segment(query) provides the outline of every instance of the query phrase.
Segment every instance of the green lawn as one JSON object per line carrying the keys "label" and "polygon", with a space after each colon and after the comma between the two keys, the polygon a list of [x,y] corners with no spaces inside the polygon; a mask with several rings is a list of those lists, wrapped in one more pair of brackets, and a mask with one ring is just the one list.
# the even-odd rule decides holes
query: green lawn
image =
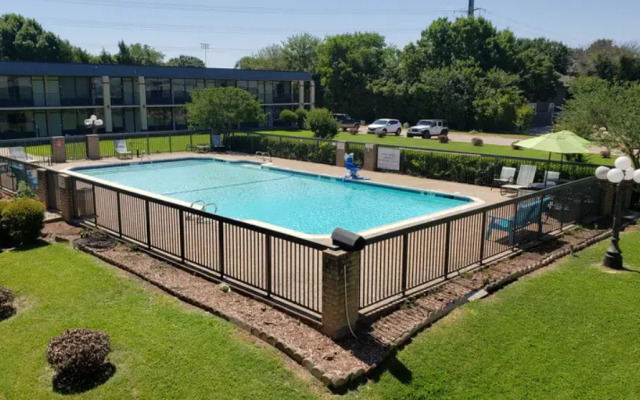
{"label": "green lawn", "polygon": [[65,397],[52,391],[52,371],[46,362],[45,351],[49,339],[69,328],[89,328],[103,330],[111,335],[112,352],[108,359],[118,368],[115,374],[104,384],[77,397],[84,399],[296,399],[313,398],[309,386],[285,367],[282,355],[270,347],[261,348],[249,340],[231,324],[204,312],[188,309],[173,298],[144,286],[137,280],[124,277],[114,268],[99,263],[89,256],[70,249],[64,245],[57,244],[26,251],[16,251],[0,254],[0,283],[16,291],[21,308],[15,316],[0,323],[0,399],[48,399]]}
{"label": "green lawn", "polygon": [[[534,158],[547,160],[550,153],[534,150],[514,150],[509,146],[496,145],[486,144],[482,146],[474,146],[470,143],[462,142],[451,142],[444,144],[435,139],[424,139],[389,136],[383,138],[379,138],[375,135],[364,135],[366,134],[352,135],[341,131],[334,139],[337,140],[353,142],[386,144],[400,146],[414,147],[437,150],[443,150],[498,155],[517,157]],[[298,137],[313,137],[313,132],[304,130],[302,131],[264,131],[259,133],[282,135]],[[590,163],[606,165],[613,165],[614,159],[604,159],[598,154],[590,154],[587,161]],[[560,160],[560,155],[554,154],[551,159]]]}
{"label": "green lawn", "polygon": [[563,263],[559,268],[527,278],[497,293],[494,298],[467,305],[420,335],[391,361],[376,382],[363,387],[350,397],[369,399],[640,399],[640,343],[638,339],[640,315],[640,232],[623,235],[622,244],[626,263],[634,271],[615,273],[593,266],[600,263],[608,243],[602,243]]}
{"label": "green lawn", "polygon": [[[640,343],[638,336],[640,313],[640,232],[624,234],[622,241],[625,261],[633,271],[614,273],[597,267],[608,244],[603,243],[562,262],[558,267],[523,279],[499,292],[491,298],[466,305],[419,335],[393,359],[386,363],[374,381],[346,395],[345,399],[640,399],[640,380],[636,378],[640,365]],[[283,358],[275,349],[258,347],[230,324],[208,314],[187,308],[169,296],[155,291],[86,255],[57,244],[30,250],[0,254],[0,283],[18,292],[19,313],[0,324],[0,399],[35,399],[64,398],[51,390],[52,372],[47,365],[44,354],[48,339],[68,328],[85,327],[107,331],[111,336],[113,351],[109,359],[118,367],[115,375],[103,385],[78,397],[84,399],[202,399],[296,399],[330,397],[285,368]]]}

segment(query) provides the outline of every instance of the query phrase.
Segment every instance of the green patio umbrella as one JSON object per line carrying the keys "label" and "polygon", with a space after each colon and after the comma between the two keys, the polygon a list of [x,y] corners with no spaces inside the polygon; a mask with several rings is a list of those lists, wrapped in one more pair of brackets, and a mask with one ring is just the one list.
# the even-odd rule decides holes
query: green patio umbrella
{"label": "green patio umbrella", "polygon": [[[548,166],[551,158],[551,153],[561,154],[561,163],[564,154],[580,154],[589,153],[588,147],[591,143],[570,131],[564,130],[565,131],[556,132],[543,135],[522,141],[516,143],[518,147],[550,152],[549,155]],[[544,183],[546,186],[546,181]]]}

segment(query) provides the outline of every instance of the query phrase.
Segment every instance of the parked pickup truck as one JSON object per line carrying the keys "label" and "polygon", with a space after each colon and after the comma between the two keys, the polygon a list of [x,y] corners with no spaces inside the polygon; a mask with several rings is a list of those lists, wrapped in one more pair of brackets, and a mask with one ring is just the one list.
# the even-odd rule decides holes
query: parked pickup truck
{"label": "parked pickup truck", "polygon": [[360,126],[362,122],[363,121],[351,119],[350,115],[344,114],[333,114],[333,117],[340,123],[341,127],[342,130],[345,131],[355,129],[355,130],[359,129]]}

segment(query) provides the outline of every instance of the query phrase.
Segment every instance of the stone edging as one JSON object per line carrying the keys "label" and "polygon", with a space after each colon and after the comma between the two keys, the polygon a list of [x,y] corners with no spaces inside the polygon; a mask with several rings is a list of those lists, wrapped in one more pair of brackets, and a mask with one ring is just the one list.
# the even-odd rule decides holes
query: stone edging
{"label": "stone edging", "polygon": [[[610,230],[567,249],[555,252],[541,260],[488,285],[481,289],[469,293],[450,302],[443,307],[434,311],[425,319],[394,341],[391,345],[385,357],[379,363],[371,365],[367,368],[357,368],[341,376],[337,376],[323,371],[308,358],[295,349],[256,326],[253,326],[193,299],[183,295],[161,283],[152,280],[121,263],[111,259],[92,249],[82,246],[75,246],[80,250],[89,254],[107,263],[115,266],[159,288],[169,294],[189,304],[199,308],[228,321],[279,350],[306,369],[326,386],[334,390],[339,390],[355,384],[380,366],[387,357],[409,342],[415,335],[447,315],[457,308],[469,302],[481,299],[499,290],[521,277],[544,267],[567,255],[572,254],[607,238],[612,234]],[[56,238],[56,241],[69,241],[62,238]]]}

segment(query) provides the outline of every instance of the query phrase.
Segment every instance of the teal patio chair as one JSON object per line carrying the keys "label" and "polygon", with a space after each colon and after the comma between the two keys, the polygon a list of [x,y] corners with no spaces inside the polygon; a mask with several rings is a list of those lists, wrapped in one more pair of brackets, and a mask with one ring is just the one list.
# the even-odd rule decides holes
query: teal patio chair
{"label": "teal patio chair", "polygon": [[17,165],[11,165],[11,170],[13,175],[16,179],[17,183],[23,181],[27,183],[31,189],[35,189],[37,185],[37,177],[32,176],[30,171],[27,171],[24,167]]}
{"label": "teal patio chair", "polygon": [[541,212],[548,210],[552,199],[550,196],[546,196],[542,201],[542,207],[540,207],[540,199],[518,205],[517,216],[513,217],[502,217],[494,215],[491,215],[491,220],[489,224],[489,228],[486,235],[487,241],[491,237],[493,230],[497,230],[509,232],[509,245],[512,246],[514,242],[515,234],[522,229],[533,223],[538,223],[541,219]]}

